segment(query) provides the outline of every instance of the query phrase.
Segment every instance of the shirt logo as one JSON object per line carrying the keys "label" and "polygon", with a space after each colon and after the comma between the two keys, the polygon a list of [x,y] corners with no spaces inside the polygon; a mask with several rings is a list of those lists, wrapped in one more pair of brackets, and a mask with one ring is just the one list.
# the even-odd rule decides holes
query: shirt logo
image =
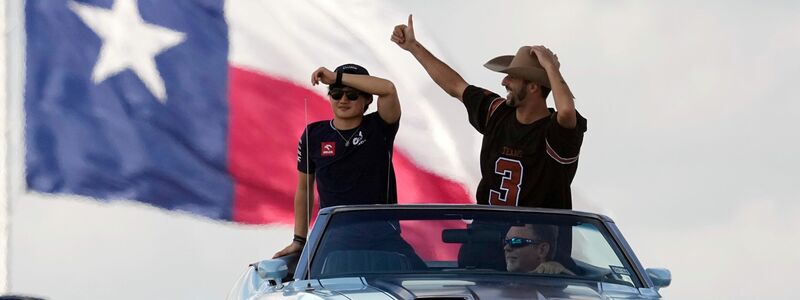
{"label": "shirt logo", "polygon": [[523,153],[521,149],[516,149],[504,146],[503,146],[500,152],[501,152],[502,155],[519,158],[523,157]]}
{"label": "shirt logo", "polygon": [[363,135],[361,131],[359,131],[356,136],[352,138],[352,141],[353,145],[357,146],[361,145],[366,142],[366,140]]}
{"label": "shirt logo", "polygon": [[335,156],[335,142],[322,142],[321,145],[321,156]]}

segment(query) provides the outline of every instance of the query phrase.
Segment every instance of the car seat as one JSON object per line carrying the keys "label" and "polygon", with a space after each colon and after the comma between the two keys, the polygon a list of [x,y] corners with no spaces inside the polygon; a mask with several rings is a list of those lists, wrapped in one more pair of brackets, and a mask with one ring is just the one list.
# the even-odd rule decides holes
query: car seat
{"label": "car seat", "polygon": [[333,251],[325,258],[320,275],[356,273],[404,272],[412,269],[409,259],[404,255],[396,252],[368,250],[347,250],[343,251]]}

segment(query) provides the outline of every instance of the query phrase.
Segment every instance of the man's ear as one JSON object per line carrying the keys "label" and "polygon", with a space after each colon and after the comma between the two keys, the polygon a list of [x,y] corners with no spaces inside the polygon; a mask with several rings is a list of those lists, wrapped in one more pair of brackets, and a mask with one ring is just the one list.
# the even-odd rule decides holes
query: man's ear
{"label": "man's ear", "polygon": [[527,92],[532,95],[538,94],[541,93],[541,86],[535,83],[531,82],[527,84]]}
{"label": "man's ear", "polygon": [[537,255],[539,255],[542,259],[543,261],[547,261],[547,257],[550,250],[550,243],[545,243],[547,242],[541,244],[541,245],[538,249],[538,251]]}

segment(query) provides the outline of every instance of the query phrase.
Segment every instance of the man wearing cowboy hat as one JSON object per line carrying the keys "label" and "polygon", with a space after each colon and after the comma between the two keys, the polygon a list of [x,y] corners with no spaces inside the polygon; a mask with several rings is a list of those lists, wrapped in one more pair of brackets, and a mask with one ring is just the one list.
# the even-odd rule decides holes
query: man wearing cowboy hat
{"label": "man wearing cowboy hat", "polygon": [[[484,66],[493,71],[507,74],[500,83],[508,92],[505,99],[489,91],[469,84],[456,72],[429,52],[415,39],[412,17],[408,16],[408,23],[395,26],[391,40],[416,58],[435,82],[448,94],[460,100],[466,107],[470,123],[483,135],[480,163],[482,178],[477,189],[476,200],[480,204],[572,209],[570,185],[576,173],[578,156],[587,122],[575,109],[572,93],[559,70],[560,64],[556,55],[544,46],[522,46],[515,55],[500,56],[490,60]],[[546,99],[552,90],[556,109],[547,108]]]}

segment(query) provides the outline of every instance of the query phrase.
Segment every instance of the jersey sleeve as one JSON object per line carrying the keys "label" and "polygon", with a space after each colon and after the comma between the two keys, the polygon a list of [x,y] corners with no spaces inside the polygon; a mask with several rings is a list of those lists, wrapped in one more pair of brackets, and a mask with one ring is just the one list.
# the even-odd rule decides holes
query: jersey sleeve
{"label": "jersey sleeve", "polygon": [[365,116],[366,119],[370,119],[369,122],[376,122],[377,126],[386,137],[393,140],[399,129],[400,120],[392,124],[389,124],[379,116],[381,115],[377,112],[373,112]]}
{"label": "jersey sleeve", "polygon": [[551,115],[551,123],[548,129],[545,140],[546,144],[546,151],[549,156],[557,162],[561,164],[572,164],[577,162],[584,134],[587,129],[587,120],[576,111],[577,126],[571,129],[562,127],[557,121],[557,111]]}
{"label": "jersey sleeve", "polygon": [[[306,142],[307,130],[304,130],[299,140],[297,150],[297,167],[298,171],[308,174],[313,174],[315,171],[315,166],[313,160],[309,159],[311,148],[306,146]],[[307,141],[311,144],[313,144],[312,140]]]}
{"label": "jersey sleeve", "polygon": [[477,131],[483,134],[486,127],[493,113],[505,100],[498,95],[485,89],[470,85],[464,91],[462,96],[463,102],[467,110],[469,121]]}

